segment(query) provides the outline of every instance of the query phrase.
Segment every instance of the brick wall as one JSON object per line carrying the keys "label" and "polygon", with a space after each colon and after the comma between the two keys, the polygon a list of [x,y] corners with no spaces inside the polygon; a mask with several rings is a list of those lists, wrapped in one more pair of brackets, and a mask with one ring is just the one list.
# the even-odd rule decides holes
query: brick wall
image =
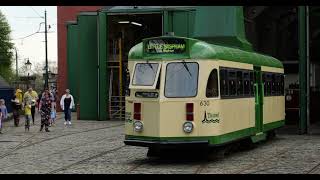
{"label": "brick wall", "polygon": [[[67,58],[67,51],[66,47],[67,43],[67,36],[66,21],[76,21],[77,14],[82,11],[96,11],[101,8],[103,7],[101,6],[58,6],[57,9],[58,32],[58,77],[57,81],[58,85],[58,94],[60,98],[64,93],[65,89],[67,89]],[[59,106],[58,107],[58,111],[60,111],[61,110]]]}

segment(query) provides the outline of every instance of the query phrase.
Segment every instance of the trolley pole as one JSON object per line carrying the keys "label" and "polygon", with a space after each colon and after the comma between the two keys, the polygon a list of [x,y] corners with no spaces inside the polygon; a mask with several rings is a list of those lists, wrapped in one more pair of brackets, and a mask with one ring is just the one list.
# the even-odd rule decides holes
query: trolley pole
{"label": "trolley pole", "polygon": [[45,69],[45,88],[48,88],[48,63],[47,48],[47,13],[45,9],[45,57],[46,55],[45,60],[45,64],[46,62]]}

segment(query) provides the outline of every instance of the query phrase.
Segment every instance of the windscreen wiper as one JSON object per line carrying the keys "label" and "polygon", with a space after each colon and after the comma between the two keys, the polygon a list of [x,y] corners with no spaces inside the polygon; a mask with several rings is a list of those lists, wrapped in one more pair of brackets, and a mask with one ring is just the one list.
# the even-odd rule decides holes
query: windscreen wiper
{"label": "windscreen wiper", "polygon": [[188,67],[186,62],[183,60],[182,62],[185,68],[188,72],[190,75],[191,78],[192,76],[192,75]]}
{"label": "windscreen wiper", "polygon": [[150,65],[152,64],[147,61],[147,63],[149,66],[153,71],[154,72],[155,72],[152,65]]}

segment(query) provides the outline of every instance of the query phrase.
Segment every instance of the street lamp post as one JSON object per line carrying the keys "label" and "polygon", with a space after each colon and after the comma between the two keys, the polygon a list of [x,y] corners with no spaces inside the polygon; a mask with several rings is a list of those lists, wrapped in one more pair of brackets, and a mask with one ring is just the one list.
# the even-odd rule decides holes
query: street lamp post
{"label": "street lamp post", "polygon": [[46,60],[45,58],[46,62],[45,69],[46,74],[45,77],[46,75],[45,80],[45,88],[48,88],[48,63],[47,48],[47,22],[46,9],[45,11],[45,52]]}
{"label": "street lamp post", "polygon": [[32,63],[28,60],[30,59],[27,59],[27,62],[25,64],[26,67],[28,72],[27,76],[28,80],[28,87],[30,85],[29,80],[30,82],[29,77],[29,73],[31,70]]}

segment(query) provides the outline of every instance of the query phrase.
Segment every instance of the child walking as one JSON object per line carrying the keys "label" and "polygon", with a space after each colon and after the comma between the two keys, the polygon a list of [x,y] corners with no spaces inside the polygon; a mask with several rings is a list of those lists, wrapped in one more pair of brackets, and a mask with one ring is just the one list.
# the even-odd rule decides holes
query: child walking
{"label": "child walking", "polygon": [[32,107],[30,103],[30,102],[27,101],[25,104],[25,110],[24,108],[25,112],[25,131],[29,130],[27,131],[29,131],[31,118],[32,113],[31,111]]}
{"label": "child walking", "polygon": [[6,108],[4,99],[0,99],[0,134],[2,134],[2,124],[3,120],[7,118],[8,112],[7,113],[7,108]]}
{"label": "child walking", "polygon": [[56,108],[54,103],[52,103],[51,114],[51,120],[50,124],[53,125],[55,124],[56,114]]}

